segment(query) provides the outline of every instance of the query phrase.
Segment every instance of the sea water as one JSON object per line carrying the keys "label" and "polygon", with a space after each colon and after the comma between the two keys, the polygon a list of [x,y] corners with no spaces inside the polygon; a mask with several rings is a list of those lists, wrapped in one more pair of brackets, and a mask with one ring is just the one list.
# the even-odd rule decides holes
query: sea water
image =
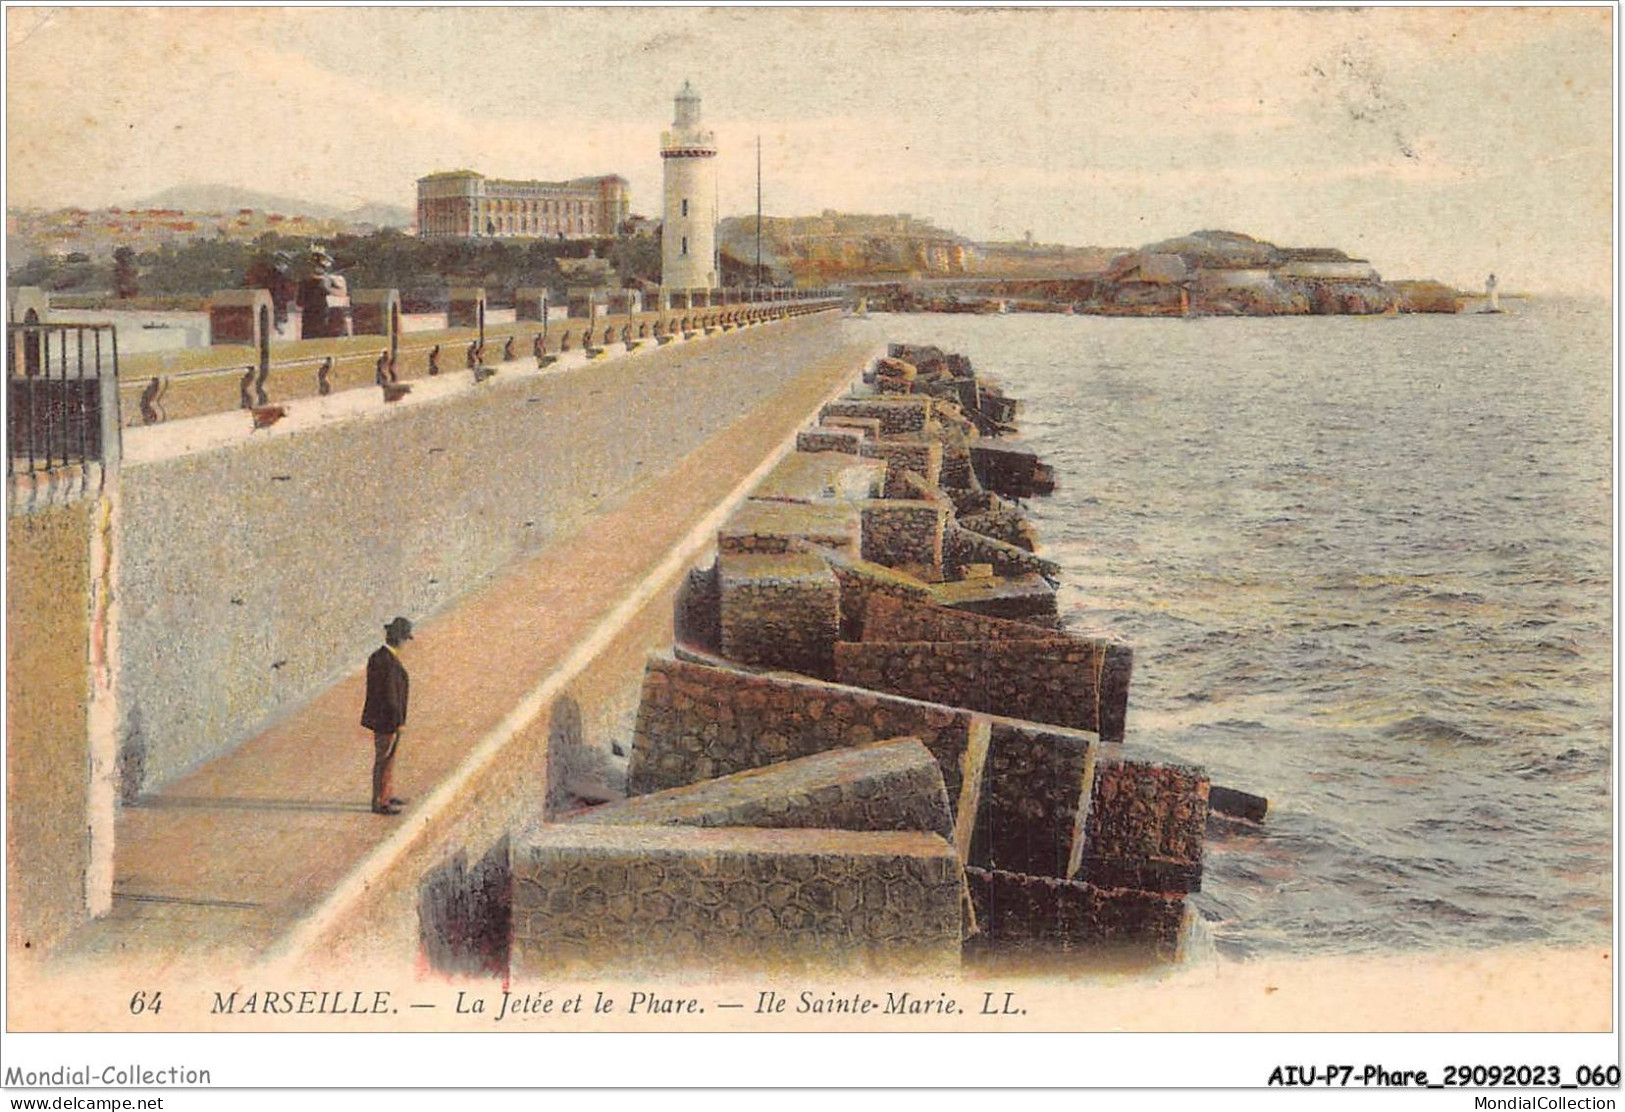
{"label": "sea water", "polygon": [[1611,427],[1611,315],[1603,303],[1515,301],[1504,314],[1139,320],[1073,316],[875,316],[862,327],[889,341],[928,343],[962,353],[1024,401],[1023,435],[1057,471],[1057,493],[1029,503],[1044,553],[1062,566],[1059,610],[1071,628],[1110,630],[1135,646],[1127,738],[1207,767],[1213,782],[1268,796],[1271,810],[1263,825],[1217,821],[1210,830],[1203,890],[1193,900],[1221,952],[1231,955],[1481,947],[1512,942],[1581,943],[1606,940],[1611,928]]}

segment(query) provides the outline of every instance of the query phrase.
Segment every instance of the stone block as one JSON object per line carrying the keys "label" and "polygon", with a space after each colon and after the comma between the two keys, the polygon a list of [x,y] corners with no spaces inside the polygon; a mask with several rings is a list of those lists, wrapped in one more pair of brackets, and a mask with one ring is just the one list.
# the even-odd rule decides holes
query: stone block
{"label": "stone block", "polygon": [[814,453],[835,452],[855,455],[859,455],[859,447],[863,440],[862,434],[855,430],[837,429],[821,427],[816,429],[802,430],[797,434],[796,451],[802,453]]}
{"label": "stone block", "polygon": [[987,489],[1005,497],[1027,499],[1040,491],[1040,462],[1036,452],[1024,445],[1001,441],[983,441],[970,446],[972,468],[979,482]]}
{"label": "stone block", "polygon": [[861,535],[861,516],[856,506],[844,501],[801,503],[747,499],[730,516],[718,533],[718,552],[761,554],[776,554],[797,550],[809,543],[858,554]]}
{"label": "stone block", "polygon": [[1177,959],[1185,924],[1186,908],[1182,896],[1102,888],[1088,883],[967,867],[966,880],[983,940],[992,947],[1084,952],[1116,949],[1149,950],[1166,960]]}
{"label": "stone block", "polygon": [[717,558],[720,611],[721,652],[725,657],[756,667],[785,669],[830,679],[833,674],[833,654],[839,628],[840,590],[833,572],[821,558],[807,553],[752,555],[723,551]]}
{"label": "stone block", "polygon": [[708,567],[690,569],[678,588],[674,600],[674,639],[677,644],[690,646],[708,653],[721,652],[720,591],[717,569],[714,563]]}
{"label": "stone block", "polygon": [[1025,640],[1048,635],[1052,631],[1045,626],[988,616],[938,605],[926,598],[876,594],[868,598],[863,618],[861,641],[992,641]]}
{"label": "stone block", "polygon": [[1019,576],[970,579],[933,584],[929,587],[930,596],[941,605],[969,612],[1015,620],[1054,618],[1056,614],[1055,588],[1039,574],[1028,574]]}
{"label": "stone block", "polygon": [[960,860],[940,836],[916,832],[857,832],[830,830],[703,829],[568,823],[543,828],[513,846],[510,975],[517,980],[596,972],[686,969],[802,971],[830,968],[872,972],[946,972],[957,968],[962,925]]}
{"label": "stone block", "polygon": [[820,418],[854,418],[879,420],[882,437],[893,437],[924,432],[931,418],[931,400],[925,396],[900,396],[839,399],[826,404],[820,411]]}
{"label": "stone block", "polygon": [[815,502],[835,499],[858,500],[876,496],[885,476],[885,464],[879,460],[858,459],[853,455],[799,450],[788,454],[772,469],[751,494],[753,500],[766,501]]}
{"label": "stone block", "polygon": [[981,868],[1064,879],[1073,875],[1095,768],[1098,742],[1082,735],[1046,732],[1006,723],[993,723],[967,863]]}
{"label": "stone block", "polygon": [[887,498],[918,498],[904,476],[911,471],[923,478],[926,483],[934,487],[940,477],[942,462],[942,445],[933,439],[887,439],[862,442],[859,453],[864,457],[882,460],[888,465],[883,495]]}
{"label": "stone block", "polygon": [[1138,889],[1151,892],[1183,893],[1200,890],[1210,782],[1201,768],[1144,760],[1121,751],[1103,754],[1097,764],[1074,877],[1104,887]]}
{"label": "stone block", "polygon": [[865,439],[879,439],[881,435],[881,424],[878,418],[833,417],[822,414],[819,421],[819,428],[855,431]]}
{"label": "stone block", "polygon": [[962,434],[955,432],[942,437],[942,463],[938,482],[942,487],[952,489],[968,489],[977,485],[971,460],[970,447],[971,441]]}
{"label": "stone block", "polygon": [[903,735],[918,737],[936,758],[957,820],[967,773],[979,774],[978,755],[967,756],[973,716],[966,711],[798,677],[752,673],[656,657],[646,667],[628,772],[628,794],[642,795],[827,751]]}
{"label": "stone block", "polygon": [[875,499],[861,503],[861,556],[866,560],[892,567],[926,568],[929,573],[940,576],[944,551],[944,536],[950,513],[948,505],[921,500]]}
{"label": "stone block", "polygon": [[1008,577],[1037,574],[1053,585],[1059,582],[1060,570],[1057,564],[1022,548],[968,529],[957,522],[951,522],[947,528],[944,540],[944,562],[947,568],[955,571],[975,564],[990,564],[997,575]]}
{"label": "stone block", "polygon": [[1018,423],[1020,418],[1021,403],[1019,399],[1005,395],[988,385],[981,385],[978,390],[975,408],[987,417],[1001,425],[1012,426]]}
{"label": "stone block", "polygon": [[[988,508],[979,512],[968,514],[960,513],[959,524],[964,528],[992,539],[1034,552],[1037,538],[1032,525],[1017,507],[990,494]],[[948,485],[945,475],[944,486]]]}
{"label": "stone block", "polygon": [[1103,740],[1121,740],[1123,709],[1103,707],[1101,678],[1108,650],[1122,648],[1102,642],[1091,642],[1057,633],[1045,637],[1038,630],[1027,640],[926,642],[839,642],[834,648],[835,676],[838,682],[973,710],[1099,733],[1103,725],[1114,732]]}
{"label": "stone block", "polygon": [[810,547],[812,551],[824,558],[836,575],[841,591],[840,640],[857,640],[862,638],[864,616],[871,598],[882,595],[916,602],[930,597],[926,583],[907,574],[885,566],[822,547]]}
{"label": "stone block", "polygon": [[951,841],[954,835],[952,814],[938,762],[917,738],[900,738],[826,752],[665,791],[627,798],[566,816],[567,821],[613,825],[745,826],[749,827],[860,830],[911,830],[935,833]]}

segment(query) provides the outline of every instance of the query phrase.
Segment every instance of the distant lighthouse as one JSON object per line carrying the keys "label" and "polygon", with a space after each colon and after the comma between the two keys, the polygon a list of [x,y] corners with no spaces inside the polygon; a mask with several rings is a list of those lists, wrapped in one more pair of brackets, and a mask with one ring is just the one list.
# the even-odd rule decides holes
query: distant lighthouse
{"label": "distant lighthouse", "polygon": [[700,97],[686,80],[675,99],[675,116],[671,129],[662,133],[661,154],[664,164],[664,211],[662,231],[662,285],[671,289],[715,288],[718,284],[716,253],[716,190],[715,159],[717,152],[714,133],[700,125]]}

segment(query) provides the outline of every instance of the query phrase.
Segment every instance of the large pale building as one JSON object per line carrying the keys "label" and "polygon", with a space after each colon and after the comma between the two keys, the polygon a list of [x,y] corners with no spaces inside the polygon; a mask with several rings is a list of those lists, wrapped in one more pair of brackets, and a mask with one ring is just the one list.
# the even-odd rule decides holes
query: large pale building
{"label": "large pale building", "polygon": [[521,237],[574,238],[615,235],[629,216],[630,193],[627,181],[618,175],[580,178],[564,182],[525,181],[488,178],[470,170],[433,173],[418,180],[417,227],[421,238]]}
{"label": "large pale building", "polygon": [[714,133],[700,125],[700,95],[686,81],[675,99],[676,112],[672,127],[662,134],[661,152],[664,168],[664,201],[662,235],[662,286],[675,289],[709,289],[718,286],[716,246],[717,198],[715,162],[717,152]]}

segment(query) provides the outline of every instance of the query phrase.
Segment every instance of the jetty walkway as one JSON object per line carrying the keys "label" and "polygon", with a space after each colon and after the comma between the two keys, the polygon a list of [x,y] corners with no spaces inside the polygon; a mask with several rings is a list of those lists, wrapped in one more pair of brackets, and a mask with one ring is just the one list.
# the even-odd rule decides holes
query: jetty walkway
{"label": "jetty walkway", "polygon": [[[632,486],[620,500],[585,514],[576,525],[437,614],[412,614],[417,632],[405,654],[414,693],[396,767],[395,792],[408,800],[400,817],[375,816],[368,805],[372,739],[357,723],[364,690],[364,656],[351,674],[238,746],[121,808],[116,823],[112,912],[80,928],[54,955],[67,963],[115,956],[153,972],[224,959],[244,963],[317,945],[346,900],[372,886],[457,792],[457,782],[475,762],[503,761],[502,739],[523,728],[525,709],[550,680],[593,655],[646,583],[686,566],[685,542],[725,508],[830,394],[849,382],[873,351],[866,335],[827,313],[624,357],[639,373],[609,374],[609,362],[538,373],[529,355],[499,368],[499,375],[552,379],[549,409],[626,415],[637,422],[697,422],[717,430],[697,449]],[[777,384],[769,391],[710,394],[710,412],[639,403],[646,378],[664,369],[694,378],[771,376]]]}

